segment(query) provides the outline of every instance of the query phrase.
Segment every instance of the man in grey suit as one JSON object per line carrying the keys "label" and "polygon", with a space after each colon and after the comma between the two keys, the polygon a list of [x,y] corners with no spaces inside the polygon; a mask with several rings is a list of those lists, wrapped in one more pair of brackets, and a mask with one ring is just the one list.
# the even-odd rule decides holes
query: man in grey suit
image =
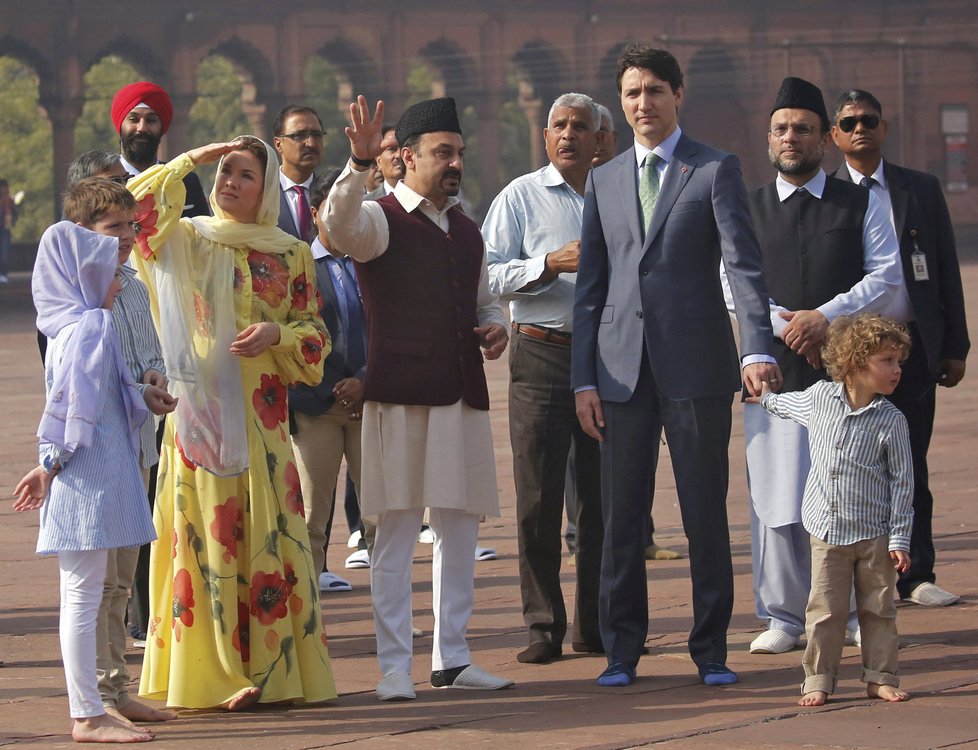
{"label": "man in grey suit", "polygon": [[906,417],[910,433],[914,472],[914,518],[910,547],[911,569],[901,574],[896,588],[902,599],[924,606],[945,606],[956,603],[960,597],[937,586],[934,572],[935,556],[932,530],[933,498],[929,488],[927,458],[936,408],[936,386],[955,387],[964,375],[970,345],[953,227],[938,178],[931,175],[894,164],[881,158],[888,130],[880,102],[870,92],[854,89],[841,94],[836,106],[831,136],[846,158],[834,175],[840,179],[865,185],[885,203],[898,238],[904,283],[890,308],[883,313],[907,323],[913,343],[897,390],[888,398]]}
{"label": "man in grey suit", "polygon": [[316,177],[315,170],[321,161],[325,135],[321,120],[313,108],[291,104],[282,108],[277,115],[273,124],[273,144],[281,160],[279,176],[281,190],[280,209],[278,227],[291,235],[311,244],[317,233],[312,221],[309,199],[309,191]]}
{"label": "man in grey suit", "polygon": [[[737,158],[687,138],[678,127],[677,112],[684,95],[682,72],[671,53],[643,45],[629,45],[618,60],[617,79],[624,114],[634,133],[634,146],[591,173],[586,189],[580,261],[575,298],[572,382],[583,431],[601,441],[602,507],[605,527],[600,590],[600,628],[608,663],[597,684],[612,687],[630,685],[648,633],[647,581],[645,552],[660,433],[666,429],[690,555],[694,618],[688,646],[703,682],[708,685],[733,684],[738,678],[726,665],[726,634],[733,606],[733,578],[726,510],[732,396],[743,382],[753,395],[765,380],[777,390],[781,374],[770,353],[772,333],[761,261]],[[743,358],[740,364],[718,274],[722,258],[736,299]]]}
{"label": "man in grey suit", "polygon": [[341,170],[335,169],[316,180],[310,188],[310,202],[317,233],[311,244],[316,270],[316,282],[321,302],[320,312],[329,332],[332,346],[325,360],[323,380],[316,386],[294,385],[289,390],[290,426],[315,571],[319,571],[319,586],[323,592],[351,591],[350,582],[327,570],[326,558],[333,518],[336,481],[342,458],[346,457],[350,479],[356,487],[360,481],[360,445],[367,344],[364,314],[352,260],[333,244],[319,222],[319,211]]}

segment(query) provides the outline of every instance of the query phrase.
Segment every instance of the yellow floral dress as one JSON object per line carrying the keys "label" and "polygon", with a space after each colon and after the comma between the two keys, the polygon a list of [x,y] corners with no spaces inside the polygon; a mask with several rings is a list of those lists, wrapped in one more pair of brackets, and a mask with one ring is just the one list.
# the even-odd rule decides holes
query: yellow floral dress
{"label": "yellow floral dress", "polygon": [[[313,261],[306,245],[298,245],[284,252],[266,253],[253,249],[234,247],[234,310],[238,332],[255,322],[270,321],[281,325],[281,342],[255,358],[239,357],[250,468],[237,476],[219,477],[186,459],[175,430],[176,413],[168,417],[161,455],[154,519],[158,540],[152,547],[150,581],[150,623],[139,694],[175,706],[198,708],[219,706],[253,685],[262,689],[261,702],[295,701],[316,702],[336,698],[336,694],[305,523],[299,478],[287,432],[287,387],[291,382],[319,383],[330,340],[318,312]],[[182,176],[194,166],[187,157],[145,171],[130,186],[140,204],[137,218],[142,224],[133,256],[144,280],[152,279],[149,269],[171,232],[184,232],[192,250],[207,242],[188,220],[176,220],[184,203]],[[162,303],[152,282],[148,286],[155,312]]]}

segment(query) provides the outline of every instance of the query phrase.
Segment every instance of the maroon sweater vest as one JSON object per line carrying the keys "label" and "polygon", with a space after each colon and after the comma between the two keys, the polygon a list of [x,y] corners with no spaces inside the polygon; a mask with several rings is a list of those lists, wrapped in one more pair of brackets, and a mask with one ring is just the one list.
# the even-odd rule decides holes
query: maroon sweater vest
{"label": "maroon sweater vest", "polygon": [[450,222],[447,234],[417,210],[408,214],[392,194],[379,200],[391,229],[388,250],[375,260],[355,264],[367,323],[368,352],[364,399],[378,402],[408,405],[450,405],[462,399],[472,408],[486,410],[490,407],[479,339],[472,329],[479,325],[476,301],[483,262],[483,242],[478,226],[457,207],[448,212]]}

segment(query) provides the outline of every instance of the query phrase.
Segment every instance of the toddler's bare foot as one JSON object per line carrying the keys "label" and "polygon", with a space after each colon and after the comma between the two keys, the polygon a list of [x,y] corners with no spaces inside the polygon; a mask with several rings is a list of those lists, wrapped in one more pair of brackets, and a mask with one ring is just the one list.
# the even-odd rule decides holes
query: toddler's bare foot
{"label": "toddler's bare foot", "polygon": [[133,722],[157,722],[168,721],[176,718],[176,714],[169,711],[155,708],[134,700],[117,710],[123,717]]}
{"label": "toddler's bare foot", "polygon": [[827,693],[823,691],[819,691],[815,690],[804,694],[802,698],[798,701],[798,705],[803,706],[819,706],[824,705],[827,699]]}
{"label": "toddler's bare foot", "polygon": [[230,711],[242,711],[255,704],[261,696],[261,690],[257,687],[251,687],[241,691],[221,706]]}
{"label": "toddler's bare foot", "polygon": [[896,687],[872,683],[867,684],[867,695],[872,698],[878,698],[890,702],[901,702],[909,699],[909,693]]}
{"label": "toddler's bare foot", "polygon": [[155,739],[153,734],[114,717],[106,713],[100,716],[74,720],[71,733],[74,741],[79,742],[110,743],[123,743],[146,742]]}

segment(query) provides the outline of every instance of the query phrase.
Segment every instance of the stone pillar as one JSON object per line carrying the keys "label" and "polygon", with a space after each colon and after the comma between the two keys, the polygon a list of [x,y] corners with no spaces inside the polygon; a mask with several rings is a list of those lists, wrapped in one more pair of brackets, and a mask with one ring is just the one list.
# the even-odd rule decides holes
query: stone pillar
{"label": "stone pillar", "polygon": [[62,30],[59,46],[61,56],[53,80],[42,81],[39,102],[46,112],[51,123],[53,158],[53,222],[61,219],[61,195],[65,188],[67,168],[76,156],[75,139],[75,128],[85,100],[84,82],[72,23],[71,28]]}
{"label": "stone pillar", "polygon": [[541,120],[543,104],[528,81],[520,81],[519,92],[517,102],[527,119],[529,131],[530,159],[533,170],[544,166],[548,163],[542,135],[543,124]]}
{"label": "stone pillar", "polygon": [[482,30],[481,41],[482,50],[481,61],[483,66],[481,75],[485,89],[485,96],[477,102],[476,107],[479,122],[480,204],[477,208],[478,214],[483,215],[502,186],[500,170],[500,122],[499,113],[504,103],[505,70],[502,56],[495,53],[503,47],[502,24],[498,19],[492,19],[485,24]]}

